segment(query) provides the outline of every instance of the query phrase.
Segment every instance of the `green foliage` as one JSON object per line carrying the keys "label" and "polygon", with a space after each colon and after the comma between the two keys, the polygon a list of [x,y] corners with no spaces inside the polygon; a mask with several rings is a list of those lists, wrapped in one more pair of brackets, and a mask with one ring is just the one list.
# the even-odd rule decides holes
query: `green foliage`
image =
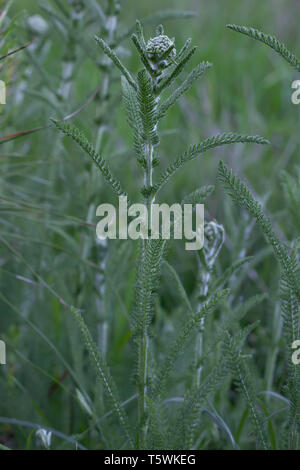
{"label": "green foliage", "polygon": [[93,340],[85,323],[80,312],[73,308],[72,311],[75,317],[83,337],[84,341],[89,353],[91,360],[94,365],[97,375],[100,379],[106,392],[110,399],[116,414],[128,440],[130,447],[134,447],[134,445],[129,426],[127,417],[119,400],[117,388],[111,376],[108,368],[105,362]]}
{"label": "green foliage", "polygon": [[95,37],[96,41],[103,50],[103,51],[114,63],[118,68],[122,74],[126,79],[131,86],[135,89],[137,89],[137,86],[130,73],[122,63],[121,61],[114,52],[106,43],[103,39],[96,36]]}
{"label": "green foliage", "polygon": [[252,136],[242,135],[230,133],[227,133],[219,135],[204,140],[199,144],[192,145],[165,170],[161,175],[158,182],[155,186],[155,190],[158,192],[179,169],[186,163],[198,157],[204,153],[214,148],[225,145],[237,143],[248,143],[267,144],[268,141],[258,136]]}
{"label": "green foliage", "polygon": [[138,161],[143,165],[144,159],[144,151],[143,128],[143,123],[137,95],[132,87],[128,83],[125,79],[122,79],[122,83],[123,99],[125,107],[125,111],[127,116],[128,122],[132,130],[133,137],[134,147]]}
{"label": "green foliage", "polygon": [[182,204],[193,204],[191,205],[199,204],[203,204],[206,199],[214,193],[215,189],[215,187],[211,185],[212,186],[204,186],[200,188],[197,189],[191,193],[184,197],[184,198],[181,203]]}
{"label": "green foliage", "polygon": [[[136,12],[142,20],[132,26],[132,10],[117,1],[50,0],[38,2],[28,1],[4,3],[1,18],[1,74],[8,87],[7,105],[0,108],[2,126],[0,172],[1,227],[0,240],[0,335],[7,345],[7,365],[0,368],[0,448],[39,449],[43,443],[34,434],[39,429],[52,433],[51,449],[244,449],[267,448],[299,449],[299,366],[292,363],[292,341],[299,338],[299,192],[297,107],[287,106],[286,84],[278,67],[270,72],[270,64],[259,51],[245,55],[244,43],[224,30],[224,19],[230,11],[239,17],[239,3],[230,1],[218,4],[218,16],[212,1],[194,22],[194,12],[177,10],[178,1],[160,12],[158,2],[136,4]],[[95,211],[98,203],[110,200],[112,189],[116,196],[130,194],[133,201],[150,205],[163,202],[160,188],[164,187],[163,200],[195,205],[205,203],[204,248],[196,253],[185,252],[181,242],[157,240],[95,240]],[[215,159],[184,165],[217,146],[224,160],[250,182],[256,197],[222,164],[218,175],[240,207],[233,205],[215,183]],[[253,0],[247,12],[250,21],[271,30],[283,14],[278,4],[267,16],[265,4]],[[298,70],[298,59],[274,38],[249,28],[231,27],[271,46]],[[284,10],[290,29],[285,31],[287,44],[298,34],[293,6]],[[255,134],[270,136],[275,145],[227,146],[236,143],[268,143]],[[82,156],[82,150],[95,162],[91,166]],[[76,117],[76,128],[66,123]],[[214,57],[215,68],[206,61]],[[253,136],[239,133],[246,128]],[[54,116],[54,126],[49,124],[49,116]],[[236,133],[221,133],[234,127]],[[77,305],[70,316],[70,305]],[[115,168],[121,181],[113,176]],[[272,249],[280,262],[278,267]]]}
{"label": "green foliage", "polygon": [[141,258],[138,267],[136,293],[136,302],[135,309],[133,314],[134,322],[137,334],[142,334],[149,325],[151,321],[153,312],[153,295],[157,290],[159,282],[160,271],[162,260],[163,260],[166,241],[158,239],[160,240],[150,240],[146,245],[145,250],[141,250]]}
{"label": "green foliage", "polygon": [[219,180],[223,183],[225,188],[230,196],[242,207],[248,210],[251,215],[256,219],[273,249],[280,263],[289,286],[292,291],[298,300],[300,302],[300,294],[299,277],[297,273],[297,264],[294,258],[291,258],[284,244],[279,240],[272,227],[271,221],[264,215],[261,205],[256,201],[244,183],[234,175],[232,171],[227,168],[223,161],[219,162],[218,176]]}
{"label": "green foliage", "polygon": [[193,315],[194,313],[193,308],[189,300],[188,296],[184,287],[177,273],[173,267],[166,261],[163,262],[163,267],[167,270],[169,274],[172,277],[174,284],[175,289],[176,287],[176,291],[182,300],[186,307],[188,312]]}
{"label": "green foliage", "polygon": [[[291,358],[293,353],[292,345],[299,337],[300,330],[299,315],[299,310],[300,304],[291,290],[286,276],[282,273],[282,278],[280,286],[280,292],[281,310],[283,321],[283,330],[285,335],[288,354]],[[300,425],[300,408],[299,391],[300,377],[298,367],[289,361],[288,366],[288,373],[287,382],[285,388],[289,402],[289,411],[288,432],[285,438],[287,447],[290,449],[297,449],[297,444]]]}
{"label": "green foliage", "polygon": [[201,324],[201,320],[214,312],[217,304],[229,294],[229,290],[225,290],[218,292],[207,302],[203,306],[200,311],[196,313],[190,318],[187,321],[181,330],[170,349],[169,353],[159,370],[157,376],[154,386],[153,395],[161,395],[164,390],[166,379],[175,366],[176,361],[182,352],[190,336]]}
{"label": "green foliage", "polygon": [[[292,449],[297,448],[297,435],[299,428],[300,405],[299,398],[299,374],[298,367],[290,364],[292,353],[292,345],[295,339],[299,337],[299,311],[300,299],[299,295],[300,275],[299,268],[295,250],[289,254],[283,243],[279,240],[272,227],[271,221],[265,217],[261,206],[254,198],[246,186],[227,168],[225,164],[221,161],[219,165],[218,176],[220,181],[224,184],[225,188],[233,199],[242,207],[246,208],[249,212],[257,221],[260,225],[265,235],[268,242],[272,247],[281,265],[282,271],[282,277],[280,295],[284,330],[287,341],[287,354],[289,362],[287,382],[286,388],[289,398],[289,417],[287,445]],[[238,376],[239,386],[244,394],[251,412],[254,425],[256,429],[258,441],[263,448],[267,448],[266,439],[263,424],[255,400],[253,385],[251,383],[251,377],[239,357],[239,353],[235,353],[230,345],[230,354],[232,358],[232,367]],[[283,432],[283,440],[287,437]]]}
{"label": "green foliage", "polygon": [[141,60],[147,71],[150,75],[151,77],[155,77],[155,71],[152,67],[147,56],[146,51],[146,46],[143,37],[141,38],[142,44],[136,35],[134,35],[136,34],[132,35],[132,40],[137,49],[138,52],[140,56]]}
{"label": "green foliage", "polygon": [[142,137],[144,140],[145,144],[155,146],[159,144],[159,138],[157,132],[157,120],[156,101],[153,92],[151,84],[151,79],[147,75],[146,71],[144,70],[139,72],[137,77],[138,85],[138,93],[137,97],[139,105],[140,114],[140,118],[142,122],[143,126],[143,132]]}
{"label": "green foliage", "polygon": [[167,113],[168,109],[176,103],[180,97],[184,94],[191,88],[195,81],[199,79],[208,69],[213,65],[208,62],[203,62],[197,66],[188,76],[181,85],[177,87],[165,101],[159,106],[158,111],[158,119],[161,119]]}
{"label": "green foliage", "polygon": [[180,74],[189,61],[196,51],[197,47],[192,47],[182,59],[177,63],[166,77],[158,86],[156,90],[157,95],[158,94],[166,88],[170,86]]}
{"label": "green foliage", "polygon": [[274,37],[264,33],[256,29],[244,26],[239,26],[232,24],[228,24],[227,27],[237,32],[241,33],[261,42],[269,46],[279,54],[291,65],[298,71],[300,71],[300,62],[298,58],[288,50],[288,48]]}
{"label": "green foliage", "polygon": [[193,448],[193,443],[191,439],[194,435],[197,419],[201,413],[205,404],[210,397],[214,395],[222,382],[228,374],[227,365],[221,358],[218,362],[205,378],[199,387],[195,387],[190,390],[188,390],[184,398],[183,405],[176,419],[176,424],[172,430],[172,434],[169,438],[172,444],[172,448],[179,449]]}
{"label": "green foliage", "polygon": [[259,408],[257,400],[257,394],[253,383],[252,382],[252,378],[245,364],[245,361],[241,355],[240,350],[236,348],[240,346],[228,335],[228,339],[225,343],[225,353],[228,360],[228,364],[235,378],[237,386],[240,391],[243,395],[249,409],[256,435],[258,446],[264,450],[268,450],[269,446],[266,435],[264,420],[260,409]]}
{"label": "green foliage", "polygon": [[104,159],[100,156],[82,133],[76,128],[74,128],[67,124],[52,119],[52,121],[57,128],[65,135],[70,137],[89,155],[101,172],[105,180],[112,188],[115,193],[119,196],[127,196],[127,194],[122,190],[120,182],[113,177],[108,165]]}
{"label": "green foliage", "polygon": [[300,228],[299,223],[299,216],[298,218],[299,213],[300,195],[300,168],[298,165],[294,171],[294,175],[291,175],[285,171],[281,171],[281,182],[283,189],[283,193],[286,205],[287,206],[292,219],[291,222],[294,227]]}

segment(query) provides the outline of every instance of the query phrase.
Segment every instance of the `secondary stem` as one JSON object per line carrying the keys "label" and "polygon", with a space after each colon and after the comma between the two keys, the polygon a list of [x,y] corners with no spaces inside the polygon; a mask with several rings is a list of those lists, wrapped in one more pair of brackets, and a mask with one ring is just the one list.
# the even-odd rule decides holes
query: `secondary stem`
{"label": "secondary stem", "polygon": [[[201,375],[203,366],[202,362],[203,352],[203,333],[205,322],[205,318],[201,318],[200,329],[197,334],[196,341],[195,355],[196,363],[196,375],[195,381],[198,389],[200,387]],[[204,271],[202,274],[202,281],[200,291],[200,295],[202,299],[206,300],[208,293],[209,286],[211,274],[208,270],[204,269]],[[197,311],[201,311],[200,310],[203,304],[203,300],[200,302],[198,302]]]}

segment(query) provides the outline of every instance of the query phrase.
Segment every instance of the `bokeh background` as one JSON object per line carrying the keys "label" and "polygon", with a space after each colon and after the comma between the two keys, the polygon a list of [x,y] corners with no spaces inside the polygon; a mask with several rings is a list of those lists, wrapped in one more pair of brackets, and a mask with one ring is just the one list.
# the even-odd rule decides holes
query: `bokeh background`
{"label": "bokeh background", "polygon": [[[41,446],[35,435],[35,425],[53,428],[77,439],[87,448],[104,448],[99,426],[81,401],[77,391],[82,384],[92,398],[99,419],[108,412],[101,398],[103,393],[87,363],[81,339],[66,304],[74,305],[84,311],[86,320],[103,353],[108,359],[124,400],[134,395],[128,314],[133,305],[136,249],[130,241],[100,246],[95,237],[96,207],[103,202],[116,202],[90,161],[75,144],[61,136],[50,123],[50,118],[60,119],[85,106],[70,122],[80,128],[98,148],[122,182],[132,199],[137,198],[142,184],[142,177],[130,147],[132,143],[121,100],[120,80],[116,69],[107,77],[103,63],[104,57],[93,38],[93,34],[104,35],[97,4],[105,8],[105,1],[87,0],[71,26],[69,2],[16,0],[12,5],[0,29],[7,32],[1,41],[2,55],[36,38],[33,45],[0,62],[0,78],[7,83],[7,104],[0,109],[1,137],[39,127],[47,128],[0,144],[0,337],[7,343],[7,365],[0,368],[0,442],[8,447],[33,449]],[[239,145],[220,148],[188,164],[161,193],[160,201],[177,202],[202,184],[215,184],[218,161],[222,159],[247,182],[272,218],[279,234],[288,241],[296,237],[299,229],[298,214],[288,215],[282,189],[282,170],[294,176],[299,159],[299,107],[291,103],[291,83],[299,77],[283,60],[267,47],[225,28],[227,23],[252,26],[280,38],[296,55],[300,53],[299,19],[300,5],[297,0],[191,1],[122,1],[117,33],[121,35],[134,26],[136,19],[148,19],[162,10],[192,10],[198,16],[164,21],[165,32],[175,38],[178,49],[189,36],[198,47],[192,63],[208,60],[214,66],[171,111],[162,123],[161,167],[165,167],[189,145],[215,134],[229,131],[263,136],[272,142],[270,146]],[[255,262],[234,283],[235,303],[256,294],[265,294],[268,299],[249,312],[247,321],[262,321],[249,343],[262,389],[281,390],[285,364],[282,352],[278,299],[278,267],[260,232],[246,214],[236,208],[225,196],[223,189],[218,185],[206,204],[208,220],[215,219],[224,226],[226,237],[217,268],[219,274],[241,255],[255,255]],[[165,275],[162,280],[157,310],[158,350],[164,351],[165,345],[182,313],[173,282]],[[171,247],[169,258],[189,294],[193,295],[197,280],[195,256],[178,243]],[[233,394],[226,400],[219,397],[219,407],[236,433],[243,410],[238,398]],[[129,69],[135,74],[141,67],[136,53],[126,35],[117,49]],[[205,447],[222,448],[229,446],[214,424],[206,421]],[[53,435],[53,448],[74,448],[74,443]],[[154,27],[161,22],[154,19],[145,22],[146,38],[154,37]],[[245,432],[240,443],[251,447],[251,437]],[[104,325],[108,332],[104,343],[101,338]],[[128,406],[134,419],[134,399]],[[181,388],[178,377],[171,386]],[[64,24],[56,18],[55,13],[66,19]],[[2,0],[0,6],[3,11],[7,2]],[[179,377],[187,372],[179,367]],[[58,4],[67,12],[65,17]]]}

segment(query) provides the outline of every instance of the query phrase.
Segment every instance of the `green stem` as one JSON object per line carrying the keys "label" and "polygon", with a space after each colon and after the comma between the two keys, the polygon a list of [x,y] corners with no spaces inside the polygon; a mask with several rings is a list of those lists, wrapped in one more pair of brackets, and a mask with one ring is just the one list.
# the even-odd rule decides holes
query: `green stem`
{"label": "green stem", "polygon": [[[282,332],[281,312],[278,304],[275,309],[275,313],[273,321],[273,332],[272,336],[273,340],[273,343],[268,356],[266,371],[265,377],[266,385],[266,390],[272,390],[274,374],[279,347],[278,346]],[[269,401],[270,397],[268,394],[265,400]]]}
{"label": "green stem", "polygon": [[[197,334],[196,340],[195,351],[196,369],[195,382],[198,389],[200,387],[201,375],[203,366],[201,362],[203,354],[203,332],[205,319],[203,317],[200,325],[200,329]],[[202,301],[198,303],[197,311],[201,311],[200,310],[203,304],[203,299],[206,300],[208,293],[210,278],[210,272],[203,267],[204,272],[202,274],[202,279],[200,291],[200,294]]]}
{"label": "green stem", "polygon": [[138,447],[140,449],[146,449],[147,435],[146,410],[147,383],[147,379],[148,351],[148,337],[146,329],[142,332],[142,337],[140,341],[139,357],[140,363],[140,375],[138,393],[138,407],[139,423],[140,433]]}
{"label": "green stem", "polygon": [[[144,449],[146,448],[147,438],[147,426],[146,417],[147,407],[146,403],[147,391],[148,365],[148,330],[146,314],[143,308],[140,312],[142,323],[141,337],[139,347],[139,379],[138,402],[139,426],[141,433],[139,437],[139,448]],[[144,172],[144,183],[146,187],[152,186],[153,158],[153,147],[150,141],[148,141],[145,151],[147,166]],[[152,205],[154,201],[152,196],[147,196],[144,202],[148,210],[148,229],[151,225]],[[147,239],[142,241],[143,244],[141,258],[140,263],[141,261],[142,270],[145,262],[145,253],[149,242]],[[145,305],[150,304],[151,290],[146,289],[146,294]]]}

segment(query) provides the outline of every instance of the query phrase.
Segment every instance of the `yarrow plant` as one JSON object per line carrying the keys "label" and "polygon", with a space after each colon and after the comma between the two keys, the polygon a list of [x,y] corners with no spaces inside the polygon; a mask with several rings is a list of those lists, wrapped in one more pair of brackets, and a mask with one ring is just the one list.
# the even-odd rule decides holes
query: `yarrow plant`
{"label": "yarrow plant", "polygon": [[[267,158],[269,147],[228,145],[242,143],[267,144],[262,137],[226,132],[213,136],[207,128],[220,128],[235,115],[235,122],[244,122],[245,115],[233,111],[243,94],[222,94],[231,98],[229,107],[219,120],[214,99],[210,111],[205,87],[197,82],[213,67],[205,60],[192,67],[200,54],[189,38],[183,45],[160,25],[145,36],[143,29],[169,20],[194,17],[193,11],[160,10],[129,27],[122,23],[122,1],[39,0],[40,14],[23,18],[17,13],[18,35],[14,34],[10,15],[15,2],[8,1],[1,17],[4,51],[1,58],[8,94],[7,104],[1,107],[6,137],[0,137],[0,144],[10,141],[1,156],[1,302],[0,381],[1,395],[0,426],[0,449],[21,448],[170,449],[219,449],[299,449],[300,415],[300,328],[299,317],[300,255],[299,240],[300,168],[289,174],[287,162],[298,140],[291,138],[282,157],[275,160],[281,146],[272,149],[272,160]],[[197,221],[198,206],[205,204],[204,246],[189,251],[177,238],[178,213],[185,219],[186,204]],[[217,172],[218,187],[204,184],[214,162],[199,168],[195,160],[218,147],[224,161],[232,151],[234,162],[240,150],[246,155],[237,166],[244,171],[241,179],[221,160]],[[111,198],[119,202],[118,235],[111,240],[95,239],[94,217],[116,204],[96,205]],[[232,29],[268,45],[299,72],[299,60],[276,38],[249,27],[227,25]],[[269,188],[262,202],[242,179],[253,181],[256,190]],[[242,66],[227,75],[230,84],[241,84]],[[180,150],[190,132],[183,132],[186,121],[196,142]],[[278,103],[269,87],[264,97],[270,106]],[[120,208],[125,200],[130,206],[124,220]],[[49,127],[47,108],[58,118]],[[294,125],[285,113],[286,132]],[[22,132],[24,116],[32,129]],[[210,34],[216,35],[220,24],[215,21]],[[93,144],[79,129],[88,128]],[[81,157],[81,150],[89,156],[94,166]],[[247,120],[251,121],[251,107],[247,101]],[[169,129],[164,117],[179,127]],[[66,124],[76,117],[78,128]],[[229,63],[226,57],[220,56],[220,65]],[[223,198],[223,186],[232,200]],[[151,234],[161,213],[162,221]],[[95,44],[88,36],[97,33]],[[70,139],[62,139],[56,128]],[[265,180],[265,168],[272,169]],[[248,54],[245,66],[253,60]],[[286,93],[280,94],[284,106]],[[200,90],[205,99],[199,103]],[[264,60],[264,70],[271,66]]]}
{"label": "yarrow plant", "polygon": [[[209,222],[206,230],[208,245],[204,252],[204,265],[199,295],[200,300],[194,306],[187,300],[189,308],[188,316],[184,327],[178,334],[164,359],[155,365],[155,353],[152,349],[152,324],[155,314],[155,297],[159,284],[160,273],[168,242],[162,239],[154,240],[141,240],[137,268],[136,293],[135,307],[130,318],[130,325],[136,357],[136,381],[138,401],[137,412],[138,423],[135,432],[131,427],[120,401],[116,387],[103,358],[95,346],[81,314],[74,310],[93,361],[107,394],[110,398],[116,415],[127,439],[126,446],[139,449],[166,447],[195,446],[195,427],[202,409],[200,403],[204,404],[209,395],[214,391],[226,368],[224,364],[216,370],[212,370],[203,383],[201,374],[203,357],[202,337],[205,326],[205,318],[214,312],[218,303],[228,295],[227,289],[208,292],[210,273],[223,241],[223,228],[214,222]],[[201,62],[178,84],[177,80],[181,77],[197,48],[191,45],[190,39],[177,51],[175,41],[164,33],[163,25],[158,27],[155,36],[146,41],[141,23],[137,20],[136,31],[132,36],[132,41],[140,57],[143,66],[135,78],[109,45],[99,37],[95,38],[98,44],[119,70],[121,74],[124,105],[128,123],[132,131],[134,147],[137,162],[143,172],[143,184],[140,190],[142,201],[148,209],[148,217],[151,218],[151,207],[158,196],[160,190],[180,168],[188,162],[199,157],[209,150],[225,145],[239,143],[267,144],[266,140],[258,136],[226,133],[205,139],[198,144],[190,145],[184,153],[176,158],[154,181],[153,172],[160,164],[159,146],[160,140],[159,124],[169,110],[212,65],[208,62]],[[195,331],[199,332],[196,338],[195,375],[196,379],[191,390],[187,389],[183,404],[178,416],[179,424],[175,419],[173,432],[170,422],[164,434],[160,428],[161,410],[164,405],[167,382],[177,360]],[[127,195],[121,184],[113,175],[107,162],[98,153],[78,129],[54,120],[56,127],[72,139],[90,156],[101,172],[105,180],[118,196]],[[183,202],[202,203],[211,192],[211,187],[202,187],[187,197]]]}

